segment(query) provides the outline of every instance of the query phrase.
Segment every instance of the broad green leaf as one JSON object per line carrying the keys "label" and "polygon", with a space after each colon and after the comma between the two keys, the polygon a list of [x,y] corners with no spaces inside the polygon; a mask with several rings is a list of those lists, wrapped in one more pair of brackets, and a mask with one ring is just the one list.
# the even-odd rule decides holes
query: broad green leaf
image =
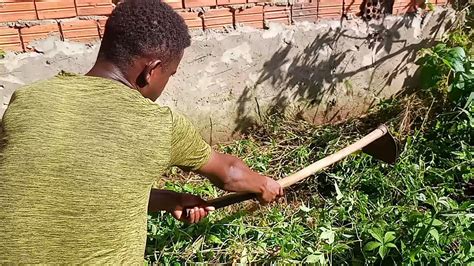
{"label": "broad green leaf", "polygon": [[373,241],[368,242],[366,245],[365,245],[363,249],[367,251],[370,251],[375,249],[379,247],[380,245],[381,247],[381,243],[379,242]]}
{"label": "broad green leaf", "polygon": [[394,248],[398,249],[394,243],[387,243],[385,246],[387,247]]}
{"label": "broad green leaf", "polygon": [[369,229],[368,231],[372,236],[373,237],[380,242],[383,243],[383,234],[381,230],[377,228],[371,228],[373,229]]}
{"label": "broad green leaf", "polygon": [[217,244],[221,244],[223,243],[221,239],[214,235],[209,235],[207,238],[210,243]]}
{"label": "broad green leaf", "polygon": [[435,226],[441,226],[443,224],[442,221],[438,220],[439,219],[434,219],[432,225]]}
{"label": "broad green leaf", "polygon": [[378,252],[381,258],[383,259],[385,256],[387,252],[387,251],[386,247],[382,245],[381,247],[380,245]]}
{"label": "broad green leaf", "polygon": [[439,245],[439,234],[437,230],[438,229],[432,228],[431,228],[429,232],[433,237]]}
{"label": "broad green leaf", "polygon": [[322,254],[313,254],[311,255],[310,255],[305,258],[305,262],[308,263],[318,263],[322,265],[326,264],[325,263],[324,255]]}
{"label": "broad green leaf", "polygon": [[320,234],[320,238],[327,241],[326,242],[326,243],[331,244],[334,242],[335,236],[335,232],[329,229],[324,228],[320,228],[324,231]]}
{"label": "broad green leaf", "polygon": [[453,47],[455,48],[451,48],[449,53],[454,57],[456,57],[462,60],[465,60],[466,56],[466,54],[464,48],[460,47]]}
{"label": "broad green leaf", "polygon": [[392,241],[396,238],[395,236],[395,232],[391,231],[390,232],[386,232],[384,238],[384,243],[387,243]]}
{"label": "broad green leaf", "polygon": [[465,72],[464,63],[461,59],[457,58],[453,58],[450,62],[450,64],[452,68],[455,72]]}

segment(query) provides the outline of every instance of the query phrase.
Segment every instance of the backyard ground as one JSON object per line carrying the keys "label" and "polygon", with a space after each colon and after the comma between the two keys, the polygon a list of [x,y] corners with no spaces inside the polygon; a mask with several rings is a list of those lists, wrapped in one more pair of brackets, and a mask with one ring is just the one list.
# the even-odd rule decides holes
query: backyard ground
{"label": "backyard ground", "polygon": [[[216,211],[198,225],[185,225],[162,213],[149,214],[146,262],[175,263],[192,262],[221,263],[280,262],[302,262],[333,265],[345,264],[474,265],[474,203],[473,199],[474,185],[474,72],[472,52],[472,31],[467,22],[448,35],[436,47],[419,51],[420,88],[414,91],[405,91],[394,97],[380,103],[365,116],[331,125],[314,126],[294,117],[264,116],[258,125],[240,140],[216,147],[221,151],[239,156],[254,169],[274,178],[282,178],[344,147],[367,133],[381,123],[387,124],[401,144],[401,157],[393,167],[361,153],[353,155],[287,190],[285,198],[269,206],[262,207],[254,203],[242,204]],[[187,175],[174,169],[159,183],[169,189],[197,194],[209,199],[223,194],[197,175]]]}

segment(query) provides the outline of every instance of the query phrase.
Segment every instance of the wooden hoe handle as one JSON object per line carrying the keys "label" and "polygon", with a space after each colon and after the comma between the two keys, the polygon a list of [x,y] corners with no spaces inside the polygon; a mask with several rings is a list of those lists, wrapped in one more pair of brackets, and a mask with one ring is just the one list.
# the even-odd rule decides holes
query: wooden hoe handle
{"label": "wooden hoe handle", "polygon": [[[288,187],[337,162],[359,150],[388,133],[388,129],[385,125],[381,125],[376,129],[356,142],[331,155],[319,160],[312,164],[287,177],[277,180],[278,183],[284,188]],[[213,206],[217,209],[255,198],[257,194],[249,193],[235,193],[213,199],[208,201],[209,206]]]}

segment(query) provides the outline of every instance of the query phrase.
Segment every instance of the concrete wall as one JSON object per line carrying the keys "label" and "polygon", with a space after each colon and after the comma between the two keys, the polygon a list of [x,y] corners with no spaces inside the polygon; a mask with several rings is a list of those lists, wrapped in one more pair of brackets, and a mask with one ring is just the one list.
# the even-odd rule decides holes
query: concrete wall
{"label": "concrete wall", "polygon": [[[203,31],[193,31],[193,44],[186,52],[178,72],[171,80],[163,95],[157,102],[184,113],[194,121],[206,139],[216,141],[231,138],[259,120],[259,113],[264,113],[268,110],[298,114],[310,121],[317,123],[340,120],[363,113],[370,107],[382,99],[388,97],[413,84],[416,67],[414,62],[417,52],[439,38],[454,17],[454,13],[449,9],[438,8],[424,15],[390,16],[377,22],[367,23],[358,19],[338,21],[325,21],[316,23],[304,22],[289,26],[281,24],[270,24],[269,30],[259,30],[251,28],[240,28],[226,32]],[[6,107],[12,92],[22,85],[53,76],[62,70],[83,73],[92,66],[98,50],[98,43],[88,45],[60,41],[59,39],[49,38],[35,44],[36,53],[10,54],[0,61],[0,96],[3,100],[0,115]]]}

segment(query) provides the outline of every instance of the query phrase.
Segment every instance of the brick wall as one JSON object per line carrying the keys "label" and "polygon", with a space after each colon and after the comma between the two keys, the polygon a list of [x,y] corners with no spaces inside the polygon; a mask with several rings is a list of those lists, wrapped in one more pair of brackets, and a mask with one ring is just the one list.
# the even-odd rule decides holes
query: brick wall
{"label": "brick wall", "polygon": [[[102,35],[106,19],[114,7],[113,0],[0,0],[0,49],[15,51],[31,51],[30,43],[34,40],[44,38],[50,35],[57,35],[63,40],[68,40],[88,42],[99,39]],[[378,3],[383,0],[163,0],[175,9],[185,20],[190,29],[217,29],[227,27],[235,28],[238,24],[264,29],[268,23],[273,22],[283,23],[288,25],[300,21],[309,21],[316,22],[321,19],[342,19],[351,18],[358,14],[362,5]],[[394,0],[392,13],[397,15],[416,11],[417,0]],[[445,5],[447,1],[437,0],[436,4]]]}

